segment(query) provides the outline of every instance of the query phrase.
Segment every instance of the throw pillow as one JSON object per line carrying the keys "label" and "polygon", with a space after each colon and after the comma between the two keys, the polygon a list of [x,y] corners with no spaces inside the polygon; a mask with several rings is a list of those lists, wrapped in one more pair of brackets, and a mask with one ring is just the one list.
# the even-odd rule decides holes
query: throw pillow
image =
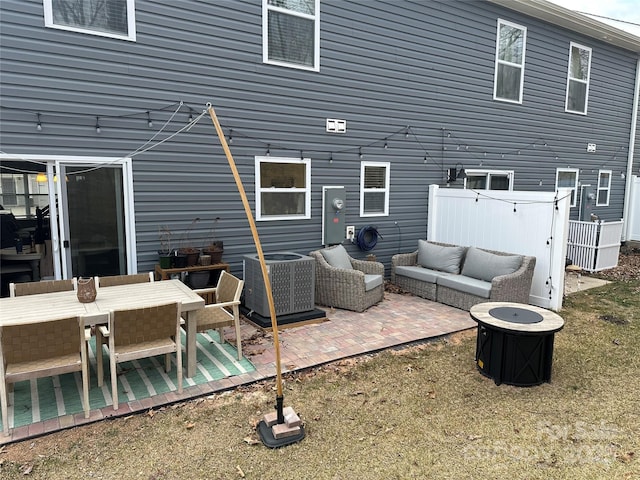
{"label": "throw pillow", "polygon": [[352,266],[349,257],[348,253],[342,245],[336,245],[338,246],[326,249],[322,249],[321,252],[327,262],[332,266],[337,268],[346,269],[352,269]]}
{"label": "throw pillow", "polygon": [[491,282],[494,277],[509,274],[514,272],[522,265],[522,257],[517,255],[497,255],[474,247],[470,247],[467,252],[462,270],[462,275],[486,281]]}
{"label": "throw pillow", "polygon": [[418,264],[426,268],[456,274],[460,274],[460,266],[467,247],[457,246],[443,246],[434,244],[423,240],[418,240]]}

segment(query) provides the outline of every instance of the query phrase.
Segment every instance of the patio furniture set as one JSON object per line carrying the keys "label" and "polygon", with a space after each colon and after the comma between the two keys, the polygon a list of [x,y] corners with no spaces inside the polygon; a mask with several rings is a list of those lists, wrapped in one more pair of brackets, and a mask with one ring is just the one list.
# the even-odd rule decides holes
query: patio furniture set
{"label": "patio furniture set", "polygon": [[[505,301],[528,304],[536,259],[530,256],[419,240],[418,249],[411,253],[397,254],[392,257],[391,282],[405,291],[429,300],[453,306],[467,311],[475,304],[492,301]],[[316,259],[316,302],[323,305],[361,312],[384,299],[384,264],[373,261],[358,260],[350,257],[341,244],[309,253]]]}
{"label": "patio furniture set", "polygon": [[[82,371],[84,417],[89,415],[88,387],[89,383],[87,344],[93,330],[96,334],[98,378],[98,386],[103,384],[102,354],[105,347],[110,360],[111,390],[114,411],[118,409],[117,364],[124,361],[164,354],[166,372],[170,371],[172,355],[182,351],[179,332],[183,327],[186,332],[186,377],[194,377],[196,369],[196,332],[235,324],[238,343],[238,358],[241,358],[238,309],[243,282],[225,271],[221,274],[217,287],[195,292],[178,280],[154,282],[152,274],[127,275],[97,278],[97,295],[94,301],[86,303],[79,301],[76,290],[77,279],[27,283],[11,285],[12,296],[0,300],[0,396],[4,434],[8,434],[10,428],[8,418],[9,391],[16,382],[76,371]],[[178,393],[182,391],[182,354],[176,356]]]}

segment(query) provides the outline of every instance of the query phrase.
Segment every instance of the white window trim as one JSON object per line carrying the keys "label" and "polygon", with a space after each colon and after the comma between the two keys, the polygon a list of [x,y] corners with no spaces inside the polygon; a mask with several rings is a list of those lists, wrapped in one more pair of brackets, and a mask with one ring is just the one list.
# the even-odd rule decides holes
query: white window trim
{"label": "white window trim", "polygon": [[[582,115],[587,115],[590,84],[590,78],[592,55],[592,49],[590,48],[574,42],[570,42],[569,52],[568,69],[565,100],[565,112]],[[589,59],[587,75],[587,81],[571,77],[571,64],[573,47],[583,50],[589,51]],[[585,104],[585,108],[584,112],[568,109],[569,91],[570,81],[586,84]]]}
{"label": "white window trim", "polygon": [[127,9],[128,35],[121,35],[113,33],[97,31],[85,28],[77,27],[66,25],[59,25],[54,23],[53,18],[53,13],[52,0],[43,0],[45,26],[51,28],[94,35],[99,36],[123,40],[135,42],[136,38],[135,4],[135,0],[127,0]]}
{"label": "white window trim", "polygon": [[[596,206],[609,206],[611,191],[612,170],[599,170],[598,176],[597,193]],[[608,183],[606,187],[601,187],[600,183],[601,176],[604,174],[608,174],[609,178],[608,179]],[[601,192],[605,192],[603,191],[607,191],[607,201],[601,203],[600,199],[601,197]]]}
{"label": "white window trim", "polygon": [[575,182],[573,187],[559,187],[562,188],[567,188],[573,191],[573,200],[570,206],[576,208],[579,194],[578,187],[579,173],[579,169],[575,168],[557,168],[556,171],[556,181],[555,179],[556,193],[558,190],[558,182],[559,174],[563,172],[571,172],[575,173]]}
{"label": "white window trim", "polygon": [[[383,162],[361,161],[360,184],[360,217],[376,217],[389,216],[390,179],[390,162]],[[370,166],[377,167],[385,167],[385,189],[371,188],[364,189],[365,173],[365,168]],[[375,213],[365,213],[364,208],[365,203],[364,198],[365,194],[371,192],[375,192],[379,193],[381,190],[385,192],[384,210],[383,212]]]}
{"label": "white window trim", "polygon": [[[487,187],[483,190],[490,190],[491,176],[507,176],[509,183],[509,187],[506,191],[513,191],[514,174],[514,170],[501,170],[479,169],[465,169],[465,173],[468,175],[487,175]],[[467,180],[465,177],[464,184],[464,188],[467,189]]]}
{"label": "white window trim", "polygon": [[[255,203],[256,221],[298,220],[311,218],[311,158],[291,158],[285,157],[255,156]],[[305,165],[305,188],[271,188],[262,188],[260,184],[261,175],[260,174],[260,165],[263,163],[287,163],[292,164],[299,163]],[[279,216],[262,214],[262,203],[261,196],[262,192],[273,192],[271,193],[284,192],[288,193],[295,192],[305,192],[305,213],[302,215],[281,215]]]}
{"label": "white window trim", "polygon": [[[271,5],[268,4],[268,0],[262,0],[263,5],[262,12],[262,28],[263,50],[263,63],[280,66],[310,71],[320,71],[320,0],[315,0],[315,15],[310,15]],[[292,63],[274,60],[269,60],[268,39],[268,13],[270,10],[277,11],[287,14],[309,19],[314,21],[314,66],[308,66]]]}
{"label": "white window trim", "polygon": [[[494,77],[494,82],[493,99],[497,101],[518,104],[522,104],[523,100],[523,90],[525,71],[525,58],[526,50],[527,28],[521,25],[498,18],[498,24],[497,22],[496,43]],[[500,26],[505,25],[522,30],[523,32],[522,59],[522,64],[517,64],[510,62],[499,60],[500,36]],[[509,99],[503,98],[497,96],[498,78],[498,68],[500,64],[503,64],[521,68],[521,72],[519,92],[519,98],[517,101]]]}

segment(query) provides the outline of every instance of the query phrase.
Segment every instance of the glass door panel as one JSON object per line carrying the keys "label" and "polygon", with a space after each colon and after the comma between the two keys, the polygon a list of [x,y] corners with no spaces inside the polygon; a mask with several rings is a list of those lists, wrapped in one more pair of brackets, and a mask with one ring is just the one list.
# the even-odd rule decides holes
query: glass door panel
{"label": "glass door panel", "polygon": [[65,165],[65,185],[66,195],[65,201],[66,213],[65,238],[63,242],[63,261],[71,263],[69,276],[83,277],[127,274],[125,215],[123,195],[123,180],[122,167],[116,165],[92,169],[85,166]]}

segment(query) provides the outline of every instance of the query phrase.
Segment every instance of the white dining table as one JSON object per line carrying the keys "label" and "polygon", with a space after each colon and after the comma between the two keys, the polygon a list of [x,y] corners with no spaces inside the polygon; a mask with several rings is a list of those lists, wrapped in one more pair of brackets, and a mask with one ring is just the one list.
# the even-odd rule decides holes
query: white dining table
{"label": "white dining table", "polygon": [[190,320],[189,312],[204,308],[205,300],[179,280],[162,281],[132,284],[98,288],[95,302],[82,303],[77,300],[77,291],[67,291],[6,298],[0,299],[0,327],[14,324],[35,323],[40,321],[75,316],[83,316],[87,326],[107,323],[109,312],[115,310],[145,307],[164,303],[177,302],[181,304],[182,316],[185,320],[186,340],[186,377],[194,377],[196,369],[196,319]]}

